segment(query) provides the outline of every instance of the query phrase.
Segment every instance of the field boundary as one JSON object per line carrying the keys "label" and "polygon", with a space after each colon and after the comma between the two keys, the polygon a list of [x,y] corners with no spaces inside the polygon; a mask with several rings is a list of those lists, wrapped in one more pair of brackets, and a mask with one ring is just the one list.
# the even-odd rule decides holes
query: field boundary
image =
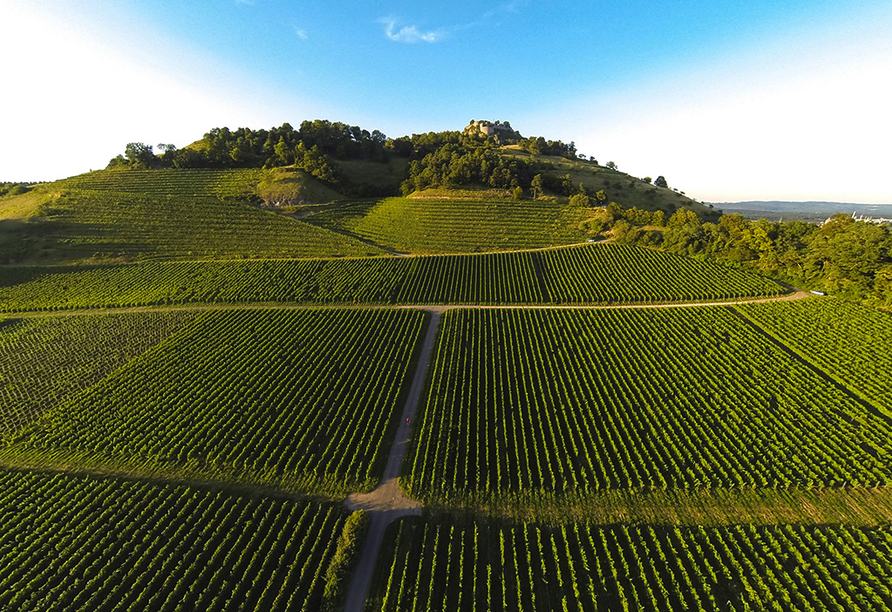
{"label": "field boundary", "polygon": [[409,309],[443,313],[455,309],[543,309],[586,310],[643,309],[730,306],[781,301],[789,301],[814,297],[806,291],[797,290],[791,293],[765,297],[735,298],[728,300],[708,301],[612,304],[593,303],[563,304],[546,303],[502,304],[447,303],[439,304],[392,304],[380,303],[352,304],[344,303],[338,304],[271,302],[195,303],[190,304],[97,308],[78,308],[47,310],[0,311],[0,319],[45,318],[63,316],[81,316],[127,313],[195,310],[195,311],[252,309],[261,310],[317,309],[322,310],[375,309]]}

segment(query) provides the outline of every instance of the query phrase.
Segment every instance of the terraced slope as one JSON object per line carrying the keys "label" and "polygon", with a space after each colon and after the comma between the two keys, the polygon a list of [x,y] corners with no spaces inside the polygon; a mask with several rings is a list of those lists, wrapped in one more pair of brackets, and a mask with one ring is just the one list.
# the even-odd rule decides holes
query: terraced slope
{"label": "terraced slope", "polygon": [[[250,205],[256,183],[266,175],[263,170],[134,170],[130,171],[98,171],[40,187],[43,200],[27,193],[35,207],[30,218],[16,229],[17,244],[3,247],[15,261],[114,261],[331,257],[376,255],[382,252],[355,239]],[[8,202],[6,208],[12,209],[13,202]]]}
{"label": "terraced slope", "polygon": [[376,202],[356,202],[342,204],[307,218],[308,222],[363,238],[391,249],[415,253],[457,253],[525,249],[564,245],[583,242],[588,235],[583,225],[591,214],[590,210],[546,200],[508,200],[431,199],[414,197],[410,198],[390,198]]}
{"label": "terraced slope", "polygon": [[715,300],[777,295],[785,291],[774,282],[745,272],[713,263],[639,248],[607,244],[499,254],[299,261],[241,261],[177,262],[71,268],[9,268],[0,283],[0,311],[190,303],[286,302],[308,304],[620,304]]}

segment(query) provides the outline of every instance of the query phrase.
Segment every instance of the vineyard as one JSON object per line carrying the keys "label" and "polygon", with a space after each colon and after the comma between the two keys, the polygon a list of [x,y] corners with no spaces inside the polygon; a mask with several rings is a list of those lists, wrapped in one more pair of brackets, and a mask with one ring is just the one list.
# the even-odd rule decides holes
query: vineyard
{"label": "vineyard", "polygon": [[128,314],[19,320],[0,320],[0,437],[22,428],[48,410],[60,404],[78,392],[88,388],[124,364],[195,321],[199,314],[187,312]]}
{"label": "vineyard", "polygon": [[587,236],[582,226],[592,211],[549,200],[493,200],[389,198],[378,202],[347,203],[309,217],[308,222],[366,239],[393,249],[417,253],[450,253],[539,248],[583,242]]}
{"label": "vineyard", "polygon": [[416,436],[415,449],[407,455],[405,488],[411,495],[432,503],[477,502],[503,498],[521,505],[545,496],[584,496],[611,489],[667,489],[797,487],[884,485],[892,480],[892,424],[873,408],[825,380],[809,366],[766,340],[726,307],[636,310],[452,310],[443,315],[427,402]]}
{"label": "vineyard", "polygon": [[892,315],[839,299],[825,298],[786,303],[776,303],[744,306],[738,309],[764,329],[816,363],[835,378],[872,401],[892,416],[892,386],[889,379],[892,369]]}
{"label": "vineyard", "polygon": [[181,262],[158,262],[111,266],[9,268],[0,284],[0,311],[45,310],[98,307],[121,307],[189,303],[291,302],[305,304],[612,304],[673,302],[691,300],[720,300],[781,294],[784,290],[772,281],[738,270],[711,263],[639,248],[616,245],[591,245],[558,249],[495,254],[356,259]]}
{"label": "vineyard", "polygon": [[[182,190],[166,187],[161,181],[157,194],[152,188],[155,183],[149,183],[143,191],[138,181],[130,184],[130,191],[113,191],[76,189],[68,190],[41,210],[37,226],[44,255],[50,253],[61,260],[104,259],[133,260],[279,258],[362,256],[381,254],[380,250],[365,245],[354,239],[249,205],[243,201],[191,194],[188,181]],[[109,178],[126,173],[109,172]]]}
{"label": "vineyard", "polygon": [[72,189],[137,194],[161,197],[177,197],[186,198],[216,196],[218,198],[243,198],[253,194],[256,186],[268,172],[258,169],[231,169],[223,170],[201,169],[169,169],[141,170],[129,169],[97,171],[79,175],[53,184],[64,189]]}
{"label": "vineyard", "polygon": [[0,450],[0,461],[7,465],[64,465],[158,476],[251,482],[330,497],[373,488],[380,480],[415,348],[426,322],[422,312],[406,310],[278,310],[249,310],[209,312],[187,330],[156,346],[14,436]]}
{"label": "vineyard", "polygon": [[392,542],[380,561],[375,588],[365,610],[374,611],[432,610],[655,610],[722,611],[726,610],[835,611],[892,609],[892,532],[888,527],[871,529],[840,526],[752,526],[655,528],[647,526],[601,526],[582,523],[553,527],[536,525],[403,519],[390,532]]}
{"label": "vineyard", "polygon": [[316,610],[343,590],[343,573],[351,559],[350,552],[361,516],[352,516],[339,505],[246,497],[182,486],[8,472],[0,473],[0,609],[21,612],[56,610],[137,610],[144,612],[183,610],[222,611],[255,609],[269,611]]}

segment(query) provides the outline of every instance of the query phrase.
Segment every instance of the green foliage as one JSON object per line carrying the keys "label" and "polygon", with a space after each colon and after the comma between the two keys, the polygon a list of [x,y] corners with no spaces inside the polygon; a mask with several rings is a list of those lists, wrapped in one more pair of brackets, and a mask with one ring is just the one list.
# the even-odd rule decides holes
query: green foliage
{"label": "green foliage", "polygon": [[0,182],[0,197],[8,195],[10,196],[19,195],[26,193],[30,190],[33,183],[9,182]]}
{"label": "green foliage", "polygon": [[557,249],[477,255],[317,260],[166,262],[110,266],[8,268],[0,286],[0,311],[151,305],[179,303],[222,303],[277,302],[312,304],[433,304],[441,303],[530,304],[544,303],[605,304],[721,299],[778,294],[783,291],[776,283],[736,269],[646,249],[616,245],[600,244]]}
{"label": "green foliage", "polygon": [[368,519],[363,511],[356,511],[349,516],[339,537],[335,551],[325,575],[325,586],[323,594],[324,602],[323,610],[335,611],[340,610],[343,604],[342,600],[346,593],[345,588],[349,579],[349,573],[352,567],[368,526]]}
{"label": "green foliage", "polygon": [[[765,220],[749,221],[738,214],[724,215],[715,223],[704,223],[692,209],[680,208],[670,218],[662,238],[662,247],[668,251],[690,255],[704,255],[754,268],[760,272],[803,286],[837,294],[873,305],[892,307],[892,232],[888,226],[855,221],[847,215],[836,215],[820,227],[800,221],[776,223]],[[647,244],[647,234],[639,232],[639,243]],[[626,211],[621,215],[628,219],[637,214]]]}
{"label": "green foliage", "polygon": [[410,474],[403,485],[410,494],[433,504],[465,500],[471,504],[502,498],[532,504],[541,494],[587,496],[609,489],[802,488],[849,485],[882,485],[892,482],[892,423],[817,374],[812,366],[776,346],[724,307],[702,308],[586,310],[455,310],[445,313],[425,408],[418,421],[414,456],[407,457]]}
{"label": "green foliage", "polygon": [[888,528],[857,528],[845,526],[790,526],[662,527],[575,523],[556,527],[528,523],[403,519],[394,531],[396,543],[379,562],[386,572],[370,596],[376,612],[437,609],[456,611],[487,610],[636,610],[648,611],[791,610],[881,610],[888,606],[892,561],[889,546],[892,534]]}
{"label": "green foliage", "polygon": [[668,188],[668,184],[665,178],[661,175],[657,177],[658,178],[654,181],[654,185],[657,187],[664,188]]}
{"label": "green foliage", "polygon": [[423,312],[406,310],[303,310],[227,310],[211,312],[185,331],[160,344],[52,412],[32,426],[8,437],[0,455],[6,462],[91,467],[104,466],[141,474],[252,482],[323,495],[342,495],[354,490],[371,490],[379,481],[396,420],[411,357],[424,325]]}
{"label": "green foliage", "polygon": [[317,610],[322,603],[326,583],[322,570],[336,554],[336,544],[350,523],[349,514],[339,505],[245,496],[187,486],[21,472],[0,472],[0,563],[5,569],[0,575],[0,609],[33,612],[48,610],[116,610],[129,608],[146,612],[189,610],[223,612],[235,605],[272,612],[300,609]]}
{"label": "green foliage", "polygon": [[28,319],[0,321],[0,384],[4,392],[0,397],[0,438],[29,424],[45,412],[68,400],[78,392],[88,388],[130,360],[196,320],[201,314],[194,312],[170,312]]}

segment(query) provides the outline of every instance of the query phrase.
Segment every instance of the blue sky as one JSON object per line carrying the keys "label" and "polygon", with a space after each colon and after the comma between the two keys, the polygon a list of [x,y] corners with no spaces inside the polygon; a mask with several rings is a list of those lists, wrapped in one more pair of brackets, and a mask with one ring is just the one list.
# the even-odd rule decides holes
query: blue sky
{"label": "blue sky", "polygon": [[[664,174],[672,185],[699,199],[716,202],[757,199],[827,200],[892,204],[892,118],[892,4],[886,0],[809,0],[573,2],[558,0],[430,3],[397,1],[353,3],[310,0],[91,0],[0,0],[0,50],[6,82],[0,104],[0,180],[47,180],[102,167],[130,141],[186,145],[214,126],[263,128],[320,117],[380,130],[391,137],[431,130],[460,129],[471,119],[509,120],[521,133],[576,142],[579,150],[637,176]],[[49,146],[62,138],[66,147]]]}

